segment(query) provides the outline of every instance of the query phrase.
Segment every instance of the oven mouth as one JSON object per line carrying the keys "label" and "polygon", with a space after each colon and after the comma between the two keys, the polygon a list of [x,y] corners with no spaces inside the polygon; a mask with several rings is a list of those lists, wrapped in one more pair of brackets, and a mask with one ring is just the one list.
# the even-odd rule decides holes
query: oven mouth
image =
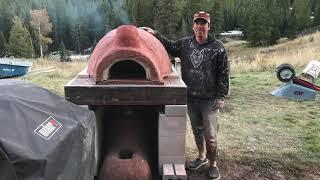
{"label": "oven mouth", "polygon": [[122,60],[112,64],[110,68],[108,68],[107,76],[108,77],[103,79],[107,80],[147,80],[149,79],[146,72],[145,68],[141,64],[134,60],[130,59],[125,59],[127,60]]}
{"label": "oven mouth", "polygon": [[130,150],[126,149],[122,150],[118,153],[119,160],[120,159],[132,159],[134,156],[134,152]]}

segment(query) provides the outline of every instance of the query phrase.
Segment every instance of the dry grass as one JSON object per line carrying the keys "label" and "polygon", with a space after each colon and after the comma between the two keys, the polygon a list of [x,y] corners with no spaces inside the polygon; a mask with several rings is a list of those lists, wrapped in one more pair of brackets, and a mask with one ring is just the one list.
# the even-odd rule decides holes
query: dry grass
{"label": "dry grass", "polygon": [[32,71],[38,70],[45,69],[52,67],[55,69],[55,73],[57,73],[63,76],[67,76],[67,77],[71,76],[75,76],[78,73],[84,68],[87,63],[88,62],[82,61],[65,62],[61,62],[57,60],[45,59],[43,60],[39,59],[35,59],[33,62]]}
{"label": "dry grass", "polygon": [[[84,69],[87,64],[87,62],[81,61],[65,62],[61,62],[57,60],[53,60],[45,59],[44,60],[38,59],[34,59],[33,62],[31,73],[25,77],[27,80],[38,85],[48,89],[53,92],[62,96],[64,95],[64,85],[68,83],[71,79],[75,77],[80,71]],[[48,68],[52,68],[50,69],[48,71]],[[37,73],[40,71],[42,73]]]}
{"label": "dry grass", "polygon": [[285,42],[275,46],[266,48],[249,48],[246,43],[242,43],[239,50],[239,44],[234,45],[232,44],[226,44],[226,49],[230,50],[231,68],[232,73],[240,73],[258,71],[264,71],[271,70],[283,63],[288,63],[300,68],[308,64],[311,60],[315,60],[319,59],[320,55],[319,46],[320,48],[320,32],[318,32],[313,34],[298,38],[294,40]]}

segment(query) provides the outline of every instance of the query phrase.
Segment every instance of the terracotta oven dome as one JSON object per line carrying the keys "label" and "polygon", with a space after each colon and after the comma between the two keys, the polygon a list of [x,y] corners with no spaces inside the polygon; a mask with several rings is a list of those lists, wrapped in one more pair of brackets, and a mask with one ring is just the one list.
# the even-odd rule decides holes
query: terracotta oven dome
{"label": "terracotta oven dome", "polygon": [[140,83],[163,84],[163,78],[169,75],[172,71],[169,57],[165,49],[159,40],[149,33],[132,25],[123,25],[107,33],[99,42],[95,48],[89,60],[88,72],[98,84],[119,83]]}

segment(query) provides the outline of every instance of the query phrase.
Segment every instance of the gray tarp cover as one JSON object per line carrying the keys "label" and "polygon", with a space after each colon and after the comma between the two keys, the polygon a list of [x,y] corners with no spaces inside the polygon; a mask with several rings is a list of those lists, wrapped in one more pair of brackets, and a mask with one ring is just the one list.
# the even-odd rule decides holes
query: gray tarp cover
{"label": "gray tarp cover", "polygon": [[93,179],[94,171],[96,167],[94,167],[94,141],[95,117],[93,112],[68,102],[63,98],[35,85],[22,81],[0,79],[0,180],[7,180],[82,180]]}

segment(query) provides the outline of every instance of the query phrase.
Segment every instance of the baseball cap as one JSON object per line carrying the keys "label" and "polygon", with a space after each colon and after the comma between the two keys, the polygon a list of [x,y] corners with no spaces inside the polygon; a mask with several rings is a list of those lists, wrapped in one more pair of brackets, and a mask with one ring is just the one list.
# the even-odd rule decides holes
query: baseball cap
{"label": "baseball cap", "polygon": [[210,14],[206,12],[202,11],[198,12],[193,15],[193,22],[194,22],[198,19],[203,19],[207,21],[209,24],[210,22]]}

